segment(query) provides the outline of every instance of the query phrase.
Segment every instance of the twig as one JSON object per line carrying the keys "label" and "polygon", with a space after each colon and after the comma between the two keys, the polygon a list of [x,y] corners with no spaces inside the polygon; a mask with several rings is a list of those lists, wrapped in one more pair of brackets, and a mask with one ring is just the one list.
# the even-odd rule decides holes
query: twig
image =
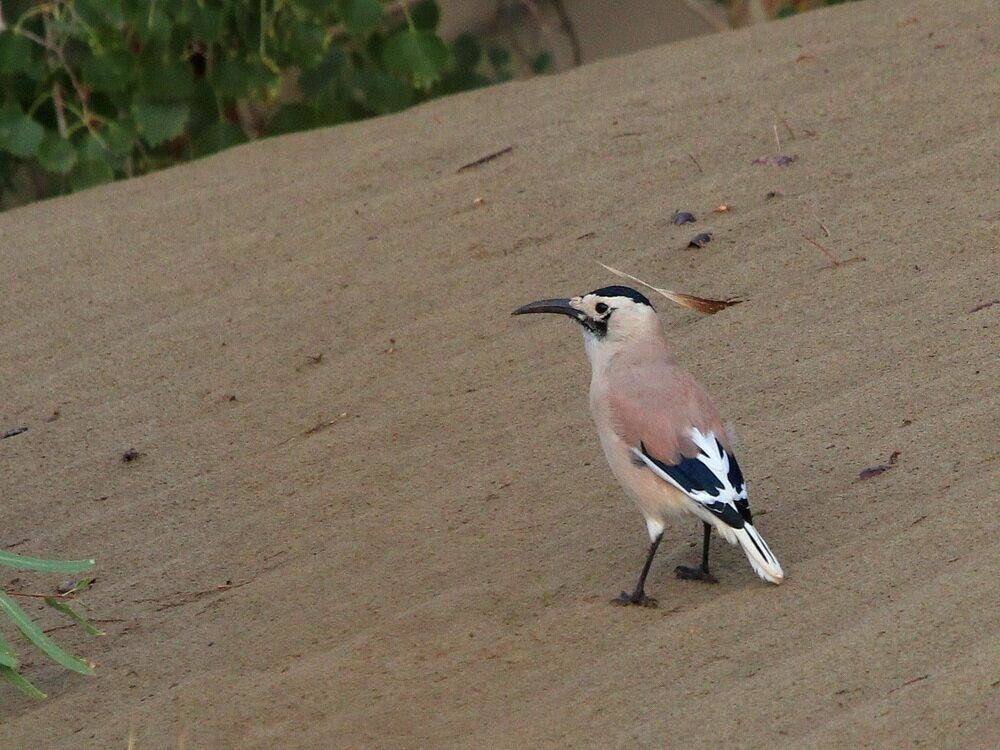
{"label": "twig", "polygon": [[10,596],[26,598],[57,599],[64,600],[68,599],[70,600],[75,599],[76,589],[65,593],[42,594],[30,592],[24,592],[18,591],[6,590],[3,592]]}
{"label": "twig", "polygon": [[206,596],[227,591],[245,586],[254,581],[257,576],[238,582],[228,581],[224,584],[212,588],[190,592],[176,592],[159,597],[144,598],[133,600],[137,603],[164,602],[155,609],[159,611],[195,602]]}
{"label": "twig", "polygon": [[541,30],[544,37],[551,48],[555,47],[553,35],[550,26],[546,23],[538,6],[534,0],[520,0],[521,5],[525,6],[534,19],[537,25]]}
{"label": "twig", "polygon": [[[57,626],[46,629],[42,632],[50,633],[72,628],[79,627],[78,623],[71,623]],[[105,619],[88,619],[88,622],[101,624],[125,622],[127,621],[122,618],[107,618]]]}
{"label": "twig", "polygon": [[68,130],[65,115],[65,104],[62,95],[61,87],[58,81],[53,82],[52,97],[55,108],[58,129],[61,137],[67,138]]}
{"label": "twig", "polygon": [[80,101],[83,113],[80,119],[89,132],[94,132],[89,111],[87,105],[87,96],[84,89],[73,73],[66,59],[63,49],[51,39],[51,28],[43,15],[43,21],[46,34],[45,39],[32,32],[16,25],[14,32],[32,41],[46,49],[58,58]]}
{"label": "twig", "polygon": [[580,42],[571,19],[564,6],[562,0],[552,0],[552,5],[558,17],[570,44],[572,52],[574,65],[579,66],[582,62],[582,54]]}
{"label": "twig", "polygon": [[702,167],[698,161],[692,154],[688,153],[689,158],[690,158],[698,169],[700,173],[704,174],[704,171]]}
{"label": "twig", "polygon": [[477,167],[494,160],[513,151],[513,145],[511,145],[465,164],[459,167],[455,172],[458,173]]}
{"label": "twig", "polygon": [[828,229],[822,221],[818,220],[817,221],[820,227],[823,231],[826,237],[831,237],[830,233]]}
{"label": "twig", "polygon": [[777,153],[781,154],[782,148],[778,132],[777,124],[773,123],[772,125],[774,137],[776,142],[777,149]]}
{"label": "twig", "polygon": [[785,128],[788,132],[790,141],[796,139],[794,132],[785,118],[778,113],[774,112],[775,116],[781,121]]}
{"label": "twig", "polygon": [[892,693],[912,684],[922,681],[929,678],[930,674],[924,674],[924,675],[914,678],[903,683],[895,688],[891,689],[888,693]]}
{"label": "twig", "polygon": [[833,252],[815,240],[805,235],[802,235],[804,239],[816,247],[828,257],[834,266],[839,266],[843,262],[839,260]]}
{"label": "twig", "polygon": [[290,436],[273,447],[275,449],[281,447],[292,441],[296,437],[306,437],[316,433],[348,417],[348,412],[342,412],[332,419],[318,422],[317,424],[296,435]]}

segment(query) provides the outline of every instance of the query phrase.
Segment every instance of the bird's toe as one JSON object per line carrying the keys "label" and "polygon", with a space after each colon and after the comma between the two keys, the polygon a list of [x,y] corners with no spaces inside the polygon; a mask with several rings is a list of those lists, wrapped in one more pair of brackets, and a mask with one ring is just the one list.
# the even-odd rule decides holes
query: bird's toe
{"label": "bird's toe", "polygon": [[675,570],[675,574],[677,578],[685,580],[699,580],[708,583],[717,583],[718,581],[712,574],[699,567],[676,566]]}
{"label": "bird's toe", "polygon": [[649,608],[655,608],[659,605],[655,598],[642,594],[636,594],[623,591],[618,596],[611,600],[611,604],[618,606],[639,606]]}

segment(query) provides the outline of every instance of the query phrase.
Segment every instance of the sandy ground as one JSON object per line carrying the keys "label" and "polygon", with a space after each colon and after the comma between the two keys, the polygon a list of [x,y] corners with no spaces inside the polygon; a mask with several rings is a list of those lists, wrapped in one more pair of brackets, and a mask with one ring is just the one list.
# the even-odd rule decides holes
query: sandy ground
{"label": "sandy ground", "polygon": [[[26,673],[52,697],[34,704],[0,685],[0,748],[123,748],[132,724],[138,748],[231,748],[627,746],[678,747],[995,747],[1000,739],[1000,550],[996,532],[999,303],[997,264],[997,29],[989,2],[886,1],[851,4],[739,32],[704,37],[549,78],[471,93],[393,117],[241,147],[209,160],[1,215],[0,428],[28,425],[28,432],[0,441],[0,546],[26,553],[98,557],[101,579],[86,601],[94,617],[116,620],[98,640],[69,629],[55,635],[100,666],[89,681],[32,656]],[[519,303],[611,283],[598,258],[692,293],[746,296],[748,302],[710,318],[660,305],[678,349],[738,426],[758,524],[791,575],[781,588],[759,583],[738,551],[716,545],[717,587],[673,579],[673,566],[696,558],[697,524],[671,526],[649,582],[659,610],[612,608],[607,600],[633,581],[646,547],[644,526],[605,468],[586,413],[584,352],[569,322],[509,317]],[[773,123],[795,164],[775,168],[750,163],[775,151]],[[695,211],[700,223],[676,228],[667,219],[676,208]],[[683,248],[695,230],[716,233],[703,251]],[[865,481],[858,474],[897,453],[894,467]],[[459,166],[509,145],[514,150],[474,169]],[[50,580],[21,575],[20,588],[45,587]],[[805,236],[837,253],[836,267]]]}

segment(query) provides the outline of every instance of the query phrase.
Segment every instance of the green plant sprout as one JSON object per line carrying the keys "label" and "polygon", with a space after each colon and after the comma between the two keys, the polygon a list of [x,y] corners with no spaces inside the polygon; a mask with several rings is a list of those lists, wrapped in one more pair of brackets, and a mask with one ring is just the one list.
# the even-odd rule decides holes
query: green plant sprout
{"label": "green plant sprout", "polygon": [[[0,590],[0,609],[30,643],[51,659],[65,668],[86,675],[93,675],[94,665],[71,654],[60,647],[32,620],[16,602],[14,597],[41,598],[49,606],[68,617],[90,635],[104,635],[101,631],[72,609],[66,601],[90,587],[95,578],[90,577],[77,580],[63,592],[53,595],[6,591]],[[92,559],[71,561],[48,560],[29,557],[0,550],[0,566],[46,573],[59,573],[80,574],[91,570],[96,562]],[[0,634],[0,676],[28,696],[39,699],[46,698],[45,694],[28,681],[19,671],[20,662],[8,641]]]}

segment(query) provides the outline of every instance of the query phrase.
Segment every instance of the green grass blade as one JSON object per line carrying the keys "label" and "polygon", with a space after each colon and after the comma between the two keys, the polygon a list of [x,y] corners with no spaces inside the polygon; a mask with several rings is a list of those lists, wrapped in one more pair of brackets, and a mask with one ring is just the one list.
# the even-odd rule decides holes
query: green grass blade
{"label": "green grass blade", "polygon": [[0,565],[22,569],[55,573],[76,573],[88,571],[96,564],[94,559],[67,561],[40,559],[0,550]]}
{"label": "green grass blade", "polygon": [[0,591],[0,611],[4,612],[21,631],[28,640],[51,659],[68,669],[87,675],[93,675],[93,668],[83,661],[65,651],[46,635],[5,592]]}
{"label": "green grass blade", "polygon": [[43,699],[47,697],[46,694],[39,690],[31,683],[16,671],[6,666],[0,665],[0,676],[13,685],[23,693],[35,699]]}
{"label": "green grass blade", "polygon": [[64,614],[80,626],[84,631],[90,635],[99,636],[106,634],[96,627],[76,612],[67,604],[63,601],[54,597],[45,597],[45,603],[49,606]]}
{"label": "green grass blade", "polygon": [[0,676],[23,693],[32,698],[39,699],[44,699],[48,696],[38,689],[30,682],[15,670],[5,666],[0,665]]}
{"label": "green grass blade", "polygon": [[5,666],[15,670],[19,665],[19,661],[7,641],[0,634],[0,666]]}

